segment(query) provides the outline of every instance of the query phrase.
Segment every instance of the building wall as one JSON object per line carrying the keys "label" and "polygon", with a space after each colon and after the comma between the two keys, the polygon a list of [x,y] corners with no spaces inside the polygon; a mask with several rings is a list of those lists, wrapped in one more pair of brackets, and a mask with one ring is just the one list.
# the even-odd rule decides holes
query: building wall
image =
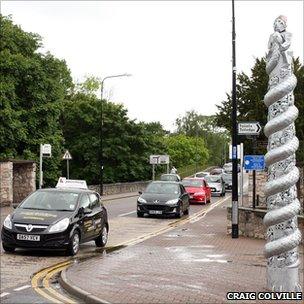
{"label": "building wall", "polygon": [[13,163],[11,162],[0,162],[0,206],[10,205],[13,201]]}
{"label": "building wall", "polygon": [[16,205],[18,204],[31,193],[36,190],[36,183],[35,179],[36,167],[35,163],[14,163],[13,168],[13,204]]}

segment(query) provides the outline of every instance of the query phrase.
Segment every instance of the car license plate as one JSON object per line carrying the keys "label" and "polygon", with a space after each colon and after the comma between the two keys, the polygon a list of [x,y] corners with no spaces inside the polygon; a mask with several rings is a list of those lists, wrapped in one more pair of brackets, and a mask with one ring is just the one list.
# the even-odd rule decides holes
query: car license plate
{"label": "car license plate", "polygon": [[149,214],[162,214],[162,211],[158,210],[151,210],[150,209]]}
{"label": "car license plate", "polygon": [[17,239],[19,240],[34,241],[40,241],[40,236],[38,235],[31,235],[17,234]]}

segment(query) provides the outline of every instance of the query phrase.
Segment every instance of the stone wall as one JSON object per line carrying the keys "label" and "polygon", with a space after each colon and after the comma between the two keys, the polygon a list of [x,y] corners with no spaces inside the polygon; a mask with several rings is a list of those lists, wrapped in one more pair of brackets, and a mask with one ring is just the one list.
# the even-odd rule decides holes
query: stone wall
{"label": "stone wall", "polygon": [[36,190],[36,164],[32,161],[13,160],[9,161],[0,162],[0,206],[4,206],[14,204],[18,204],[26,197],[32,192]]}
{"label": "stone wall", "polygon": [[9,205],[13,202],[13,163],[11,162],[0,162],[0,206]]}
{"label": "stone wall", "polygon": [[[256,174],[256,195],[259,195],[259,202],[258,207],[266,207],[266,198],[263,189],[266,183],[267,179],[267,172],[263,171],[257,171]],[[301,203],[302,208],[301,209],[301,213],[303,213],[304,205],[304,177],[303,168],[299,168],[300,174],[300,178],[297,185],[298,189],[298,197]],[[249,179],[248,198],[249,204],[252,205],[253,189],[253,175],[251,170],[249,173]]]}
{"label": "stone wall", "polygon": [[[266,231],[265,227],[263,223],[263,219],[267,211],[266,209],[255,209],[244,207],[239,207],[239,235],[246,236],[244,237],[249,237],[261,239],[265,239]],[[304,215],[298,215],[298,224],[299,228],[302,233],[302,242],[303,244],[304,230]],[[231,207],[227,207],[227,230],[228,234],[231,234]]]}
{"label": "stone wall", "polygon": [[[104,184],[103,187],[103,191],[104,195],[110,195],[114,194],[125,193],[143,191],[147,186],[150,182],[151,181],[141,181],[137,182],[121,183],[108,184]],[[99,192],[100,188],[99,185],[91,185],[90,184],[89,189]]]}
{"label": "stone wall", "polygon": [[[266,184],[267,178],[267,172],[263,171],[256,171],[256,195],[260,196],[259,197],[259,206],[266,206],[266,199],[265,195],[263,191],[264,185]],[[251,204],[253,200],[253,174],[251,170],[249,173],[249,176],[248,197],[250,204]]]}
{"label": "stone wall", "polygon": [[13,168],[13,204],[16,205],[18,204],[31,193],[36,190],[36,183],[35,179],[36,175],[36,167],[35,163],[14,163]]}

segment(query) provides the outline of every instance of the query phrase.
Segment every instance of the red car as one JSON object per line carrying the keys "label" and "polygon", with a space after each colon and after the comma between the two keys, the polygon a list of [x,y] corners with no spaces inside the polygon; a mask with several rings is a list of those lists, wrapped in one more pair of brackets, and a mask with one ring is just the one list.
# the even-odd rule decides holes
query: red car
{"label": "red car", "polygon": [[184,179],[183,179],[182,183],[186,190],[189,195],[189,201],[195,203],[202,203],[206,204],[211,202],[211,190],[204,179],[205,178],[186,178]]}

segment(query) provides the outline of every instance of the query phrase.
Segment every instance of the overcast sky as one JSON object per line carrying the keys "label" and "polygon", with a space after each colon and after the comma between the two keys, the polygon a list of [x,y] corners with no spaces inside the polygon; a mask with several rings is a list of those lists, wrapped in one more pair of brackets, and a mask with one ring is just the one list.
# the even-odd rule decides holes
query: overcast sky
{"label": "overcast sky", "polygon": [[[166,129],[173,130],[175,118],[193,109],[202,114],[210,115],[216,113],[216,107],[231,89],[231,1],[74,1],[15,1],[1,0],[1,11],[3,15],[11,14],[15,23],[20,25],[23,30],[38,33],[43,37],[44,51],[48,50],[55,56],[66,60],[75,81],[82,81],[86,75],[101,77],[128,72],[133,77],[105,80],[105,94],[111,101],[122,103],[128,108],[130,117],[142,121],[160,121]],[[273,32],[273,21],[280,13],[288,17],[288,31],[293,33],[292,49],[303,64],[303,0],[297,1],[235,1],[236,27],[236,38],[237,70],[249,73],[256,57],[264,56],[267,50],[268,37]]]}

